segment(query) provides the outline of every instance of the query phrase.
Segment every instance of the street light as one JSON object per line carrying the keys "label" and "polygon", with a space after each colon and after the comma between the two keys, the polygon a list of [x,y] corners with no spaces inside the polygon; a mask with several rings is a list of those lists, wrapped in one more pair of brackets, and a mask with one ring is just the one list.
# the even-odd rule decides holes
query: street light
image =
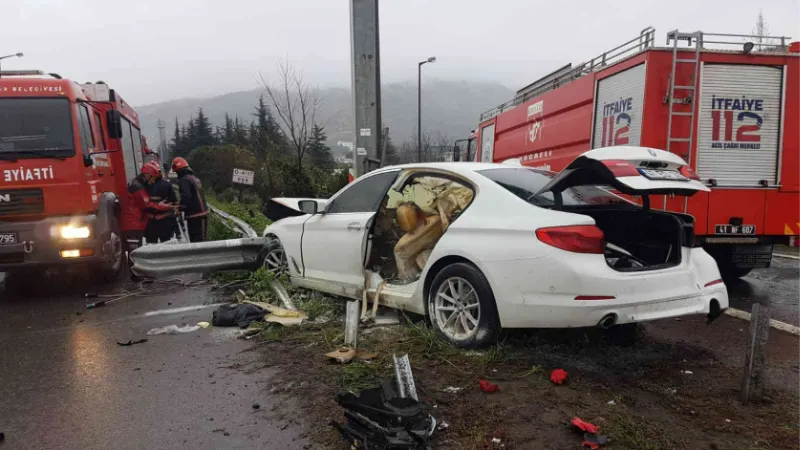
{"label": "street light", "polygon": [[430,63],[434,63],[437,57],[433,56],[428,58],[424,61],[418,63],[418,162],[422,162],[422,138],[421,115],[421,68],[423,64]]}
{"label": "street light", "polygon": [[[0,57],[0,61],[2,61],[4,59],[15,57],[23,57],[23,53],[22,52],[18,52],[18,53],[8,55]],[[0,78],[2,75],[2,71],[0,67]]]}

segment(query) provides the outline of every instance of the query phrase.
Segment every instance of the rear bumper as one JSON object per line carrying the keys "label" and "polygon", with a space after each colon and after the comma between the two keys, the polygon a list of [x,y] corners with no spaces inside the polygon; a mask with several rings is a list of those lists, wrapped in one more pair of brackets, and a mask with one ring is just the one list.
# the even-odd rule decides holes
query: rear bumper
{"label": "rear bumper", "polygon": [[[96,216],[62,217],[47,218],[39,221],[25,222],[0,222],[0,233],[16,232],[17,244],[0,244],[0,271],[24,268],[36,268],[46,266],[80,264],[102,261],[102,243],[94,231]],[[70,223],[80,223],[89,226],[92,230],[92,236],[86,239],[62,240],[59,236],[52,233],[53,229]],[[73,258],[63,258],[61,252],[66,250],[78,250],[90,255]]]}
{"label": "rear bumper", "polygon": [[[543,258],[525,260],[485,262],[482,268],[494,291],[501,324],[504,328],[563,328],[596,326],[606,315],[613,314],[619,324],[640,322],[696,314],[707,314],[728,308],[729,299],[726,287],[722,283],[706,285],[721,278],[716,262],[702,249],[684,249],[680,266],[666,269],[638,272],[617,272],[607,266],[602,255],[589,255],[556,251]],[[606,296],[614,298],[599,300],[576,300],[576,296]]]}

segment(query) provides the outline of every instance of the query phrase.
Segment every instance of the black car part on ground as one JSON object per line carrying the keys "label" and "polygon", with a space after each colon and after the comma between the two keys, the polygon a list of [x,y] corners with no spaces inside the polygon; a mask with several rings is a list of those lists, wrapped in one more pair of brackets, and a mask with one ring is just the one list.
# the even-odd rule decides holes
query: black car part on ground
{"label": "black car part on ground", "polygon": [[212,326],[228,327],[237,326],[241,328],[246,328],[254,321],[264,321],[265,311],[256,305],[246,303],[240,304],[229,304],[223,305],[213,312],[212,317]]}
{"label": "black car part on ground", "polygon": [[347,443],[355,448],[370,450],[429,450],[429,438],[435,427],[435,420],[425,410],[419,402],[411,398],[400,398],[391,379],[387,379],[378,387],[361,391],[359,395],[345,393],[337,396],[337,403],[344,409],[345,423],[331,422],[331,425],[339,431]]}

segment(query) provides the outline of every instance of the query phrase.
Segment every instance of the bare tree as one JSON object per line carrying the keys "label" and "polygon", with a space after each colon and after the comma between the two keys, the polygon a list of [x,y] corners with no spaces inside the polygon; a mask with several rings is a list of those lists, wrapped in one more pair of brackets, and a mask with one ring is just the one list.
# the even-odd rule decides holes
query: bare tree
{"label": "bare tree", "polygon": [[398,157],[399,163],[406,163],[419,162],[419,153],[421,153],[422,162],[438,162],[452,160],[452,154],[453,140],[446,135],[439,133],[433,134],[429,132],[423,132],[421,141],[422,145],[421,152],[417,151],[417,136],[414,132],[410,141],[404,141],[398,152]]}
{"label": "bare tree", "polygon": [[301,170],[303,161],[312,139],[312,130],[315,123],[316,113],[321,104],[316,87],[312,88],[304,81],[303,71],[292,67],[288,59],[278,61],[278,84],[276,85],[267,82],[263,76],[259,74],[261,86],[266,92],[269,99],[278,118],[278,124],[290,147],[294,154],[298,170]]}
{"label": "bare tree", "polygon": [[768,43],[769,39],[770,31],[767,23],[763,15],[763,11],[759,10],[758,18],[755,25],[750,34],[753,38],[753,42],[756,46],[757,50],[761,51],[764,46]]}

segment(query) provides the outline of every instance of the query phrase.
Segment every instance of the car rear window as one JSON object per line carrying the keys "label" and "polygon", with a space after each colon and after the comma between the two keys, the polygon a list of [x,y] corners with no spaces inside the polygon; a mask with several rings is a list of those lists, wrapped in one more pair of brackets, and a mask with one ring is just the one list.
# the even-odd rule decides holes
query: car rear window
{"label": "car rear window", "polygon": [[[547,184],[556,174],[550,172],[527,168],[519,167],[515,168],[499,168],[479,170],[477,172],[497,183],[518,197],[532,204],[543,207],[550,207],[555,205],[553,195],[550,191],[534,197],[534,194]],[[615,195],[600,187],[594,186],[576,186],[562,191],[563,206],[622,204],[631,204],[627,200]]]}

